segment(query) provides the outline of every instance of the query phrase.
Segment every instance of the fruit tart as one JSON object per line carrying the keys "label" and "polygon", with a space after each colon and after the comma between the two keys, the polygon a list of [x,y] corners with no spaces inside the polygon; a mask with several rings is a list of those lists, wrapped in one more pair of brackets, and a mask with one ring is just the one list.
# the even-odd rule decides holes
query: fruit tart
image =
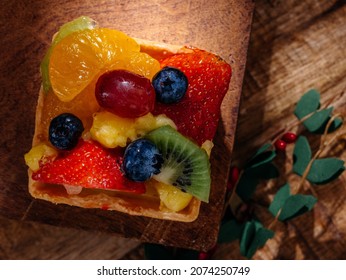
{"label": "fruit tart", "polygon": [[130,37],[120,31],[98,27],[95,21],[87,17],[81,17],[63,25],[55,36],[41,64],[42,86],[40,90],[36,112],[35,130],[31,149],[24,157],[29,169],[29,192],[34,198],[86,208],[96,208],[119,211],[124,213],[162,219],[190,222],[197,219],[201,203],[208,203],[211,185],[209,157],[220,114],[220,105],[228,89],[231,76],[231,67],[218,56],[197,48],[164,44]]}

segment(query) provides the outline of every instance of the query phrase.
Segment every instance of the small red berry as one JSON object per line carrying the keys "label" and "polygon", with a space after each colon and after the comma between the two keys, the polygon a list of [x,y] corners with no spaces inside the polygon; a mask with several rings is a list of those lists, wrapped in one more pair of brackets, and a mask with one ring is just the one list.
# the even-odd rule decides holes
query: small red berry
{"label": "small red berry", "polygon": [[235,165],[233,168],[232,166],[230,170],[229,179],[227,185],[227,189],[228,191],[232,191],[232,190],[235,186],[239,178],[239,170]]}
{"label": "small red berry", "polygon": [[238,181],[239,177],[239,169],[235,166],[231,168],[230,173],[230,178],[233,183],[236,183]]}
{"label": "small red berry", "polygon": [[281,151],[285,151],[287,144],[286,142],[280,139],[278,139],[278,141],[277,139],[275,143],[274,143],[276,150]]}
{"label": "small red berry", "polygon": [[297,135],[296,134],[291,132],[288,132],[284,134],[281,139],[287,143],[294,143],[296,141],[297,137]]}
{"label": "small red berry", "polygon": [[200,260],[205,260],[209,258],[209,254],[206,252],[200,252],[198,258]]}
{"label": "small red berry", "polygon": [[215,244],[211,249],[206,252],[199,252],[199,254],[198,259],[201,260],[211,259],[211,258],[215,252],[217,248],[217,244]]}

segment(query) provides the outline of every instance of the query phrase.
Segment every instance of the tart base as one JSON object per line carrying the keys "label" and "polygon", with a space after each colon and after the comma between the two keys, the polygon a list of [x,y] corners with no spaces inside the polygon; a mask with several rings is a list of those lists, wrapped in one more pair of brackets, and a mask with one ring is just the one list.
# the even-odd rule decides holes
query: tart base
{"label": "tart base", "polygon": [[[28,170],[29,182],[29,193],[35,198],[45,200],[57,204],[66,204],[71,206],[75,206],[83,208],[98,208],[106,210],[113,210],[137,216],[144,216],[159,219],[186,222],[193,222],[198,216],[201,202],[194,197],[186,208],[178,212],[174,212],[161,206],[159,197],[152,194],[146,194],[138,195],[116,191],[112,191],[88,189],[83,189],[80,194],[69,195],[63,186],[46,184],[32,180],[32,171]],[[141,45],[141,52],[145,52],[154,58],[159,60],[177,53],[189,52],[192,50],[187,47],[179,46],[134,38]],[[42,117],[42,112],[45,99],[45,94],[41,86],[36,110],[35,129],[32,145],[34,146],[41,142],[45,137],[43,136]]]}

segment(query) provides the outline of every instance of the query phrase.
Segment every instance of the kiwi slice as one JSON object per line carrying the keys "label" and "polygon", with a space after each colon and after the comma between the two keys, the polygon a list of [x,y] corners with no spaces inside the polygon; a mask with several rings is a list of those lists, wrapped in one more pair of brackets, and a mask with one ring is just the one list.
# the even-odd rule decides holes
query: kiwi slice
{"label": "kiwi slice", "polygon": [[206,202],[209,200],[210,187],[211,183],[209,158],[205,150],[204,150],[178,132],[170,126],[166,125],[154,130],[147,134],[145,138],[153,142],[158,148],[162,154],[164,160],[159,174],[153,176],[154,179],[163,183],[174,186],[194,196],[200,200]]}

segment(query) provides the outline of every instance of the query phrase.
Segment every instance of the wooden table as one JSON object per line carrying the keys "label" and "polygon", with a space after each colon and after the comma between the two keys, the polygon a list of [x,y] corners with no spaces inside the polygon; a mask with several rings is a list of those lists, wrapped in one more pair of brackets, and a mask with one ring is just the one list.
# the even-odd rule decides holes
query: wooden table
{"label": "wooden table", "polygon": [[[293,112],[295,104],[303,93],[314,86],[322,92],[322,103],[335,97],[345,90],[346,84],[345,46],[346,42],[346,8],[343,1],[312,0],[302,1],[273,1],[257,0],[255,10],[240,110],[232,160],[233,164],[241,166],[246,158],[263,143],[271,139],[279,129],[294,120]],[[0,258],[7,259],[33,258],[39,259],[144,259],[143,246],[138,240],[121,238],[104,232],[93,232],[70,228],[45,225],[41,223],[17,221],[9,208],[8,217],[0,217]],[[279,224],[275,229],[276,233],[275,238],[269,241],[266,246],[255,254],[254,259],[345,259],[346,255],[345,243],[346,231],[346,173],[337,180],[316,190],[320,201],[313,211],[287,224]],[[8,84],[9,79],[13,80],[15,90],[20,91],[22,86],[32,94],[28,98],[28,104],[33,104],[40,80],[35,67],[26,67],[27,71],[20,74],[16,69],[25,65],[25,59],[33,56],[38,57],[44,47],[43,42],[39,48],[33,44],[28,44],[30,33],[21,25],[26,21],[42,22],[42,25],[29,27],[44,30],[44,23],[55,21],[61,23],[64,12],[77,16],[81,13],[78,9],[65,11],[62,6],[50,14],[43,8],[41,1],[30,1],[31,6],[26,8],[24,1],[4,1],[1,5],[2,18],[8,19],[12,24],[6,24],[5,28],[10,28],[15,44],[21,42],[21,46],[12,46],[18,50],[16,59],[4,57],[2,65],[17,75],[1,76],[1,106],[9,106],[15,112],[17,102],[8,97],[9,92],[2,86]],[[9,131],[2,142],[2,151],[9,153],[1,154],[2,170],[19,170],[15,163],[7,158],[11,151],[17,148],[16,142],[7,140],[21,134],[17,130],[33,131],[31,124],[25,124]],[[256,193],[253,203],[257,214],[266,226],[270,222],[270,218],[264,208],[277,185],[263,185]],[[214,256],[217,259],[240,259],[238,242],[219,246]],[[184,17],[184,13],[179,14],[175,8],[179,3],[182,10],[192,8],[194,2],[176,1],[159,1],[165,12],[177,16]],[[191,39],[188,35],[195,26],[183,26],[171,39],[207,42],[208,38],[197,34]],[[345,138],[341,144],[328,151],[345,160]],[[345,95],[333,103],[336,112],[346,115],[345,102]],[[119,1],[116,8],[128,10],[135,9],[135,1]],[[34,33],[38,41],[49,43],[50,34]],[[17,173],[9,173],[5,179],[16,183],[16,176],[25,176],[24,171]],[[99,4],[95,3],[82,6],[83,12],[94,11]],[[31,139],[18,139],[18,142],[28,146]],[[2,132],[5,118],[10,121],[11,115],[2,115]],[[24,186],[14,185],[14,191],[21,191]],[[149,1],[148,10],[159,4]],[[2,26],[1,35],[10,34]],[[140,24],[140,20],[133,17],[133,24]],[[44,16],[46,21],[39,21],[38,16]],[[27,76],[34,77],[32,81],[27,80]],[[102,1],[100,5],[107,5],[107,1]],[[11,42],[6,40],[7,48]],[[18,149],[25,151],[25,146]],[[218,45],[210,45],[215,49]]]}

